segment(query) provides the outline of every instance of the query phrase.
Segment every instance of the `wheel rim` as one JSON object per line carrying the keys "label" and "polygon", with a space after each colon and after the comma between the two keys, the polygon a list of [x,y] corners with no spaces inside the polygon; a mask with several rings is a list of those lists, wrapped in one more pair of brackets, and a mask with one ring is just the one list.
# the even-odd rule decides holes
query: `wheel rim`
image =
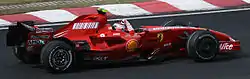
{"label": "wheel rim", "polygon": [[214,39],[210,38],[202,38],[201,40],[200,38],[200,42],[199,40],[196,46],[196,52],[199,57],[203,59],[209,59],[213,58],[216,54],[217,50],[216,51],[217,47],[217,43]]}
{"label": "wheel rim", "polygon": [[56,70],[64,71],[65,70],[71,65],[72,59],[72,55],[70,50],[68,50],[58,47],[57,47],[53,49],[50,54],[49,59],[49,63],[52,68]]}

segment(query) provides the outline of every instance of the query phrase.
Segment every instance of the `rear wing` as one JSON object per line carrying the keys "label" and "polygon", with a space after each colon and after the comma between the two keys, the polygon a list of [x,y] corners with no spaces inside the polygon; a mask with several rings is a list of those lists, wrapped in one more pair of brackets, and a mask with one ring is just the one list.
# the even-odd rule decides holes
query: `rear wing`
{"label": "rear wing", "polygon": [[20,45],[28,39],[28,33],[31,32],[35,30],[35,28],[31,26],[34,26],[34,22],[32,21],[25,21],[23,22],[17,22],[17,25],[13,26],[9,26],[8,32],[7,34],[7,38],[6,43],[7,41],[7,46],[11,46]]}

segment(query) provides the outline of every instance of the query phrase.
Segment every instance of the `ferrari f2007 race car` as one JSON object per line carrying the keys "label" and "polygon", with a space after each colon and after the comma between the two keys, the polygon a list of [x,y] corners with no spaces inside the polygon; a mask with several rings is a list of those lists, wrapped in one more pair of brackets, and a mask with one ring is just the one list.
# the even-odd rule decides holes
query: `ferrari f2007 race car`
{"label": "ferrari f2007 race car", "polygon": [[139,28],[134,29],[130,27],[130,30],[117,30],[118,28],[102,22],[106,22],[97,18],[98,16],[90,18],[85,18],[88,16],[81,16],[76,19],[65,26],[55,31],[51,28],[38,28],[34,26],[29,22],[18,22],[16,26],[10,27],[7,36],[7,45],[14,47],[14,55],[20,60],[26,63],[40,63],[45,66],[47,70],[51,71],[60,72],[71,70],[76,64],[80,62],[109,61],[122,61],[135,60],[158,61],[163,61],[165,57],[174,56],[188,56],[196,61],[209,61],[214,59],[217,54],[221,54],[229,52],[234,51],[240,50],[240,41],[235,39],[224,33],[209,29],[205,28],[186,26],[175,25],[171,26],[142,26]]}

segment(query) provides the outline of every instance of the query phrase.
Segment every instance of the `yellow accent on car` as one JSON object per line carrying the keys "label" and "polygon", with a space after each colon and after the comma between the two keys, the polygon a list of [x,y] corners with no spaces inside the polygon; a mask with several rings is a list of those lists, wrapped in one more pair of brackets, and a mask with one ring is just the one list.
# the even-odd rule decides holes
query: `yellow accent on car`
{"label": "yellow accent on car", "polygon": [[108,12],[109,11],[103,8],[99,8],[96,10],[104,12]]}
{"label": "yellow accent on car", "polygon": [[160,43],[161,42],[162,42],[164,37],[163,33],[159,33],[158,32],[157,37]]}
{"label": "yellow accent on car", "polygon": [[131,39],[133,40],[129,40],[126,45],[126,48],[128,52],[132,52],[135,51],[135,50],[138,46],[138,44],[137,40]]}

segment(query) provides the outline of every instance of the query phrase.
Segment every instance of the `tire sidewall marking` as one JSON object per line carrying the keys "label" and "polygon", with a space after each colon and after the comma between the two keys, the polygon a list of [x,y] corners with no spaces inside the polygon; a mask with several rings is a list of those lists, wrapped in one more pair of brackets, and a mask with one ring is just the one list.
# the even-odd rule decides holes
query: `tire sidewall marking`
{"label": "tire sidewall marking", "polygon": [[[61,70],[60,71],[63,71],[67,69],[70,67],[70,65],[72,65],[73,57],[72,57],[72,52],[69,50],[69,51],[66,50],[64,49],[63,50],[67,51],[68,55],[70,55],[69,57],[71,58],[69,58],[69,61],[66,66]],[[49,54],[49,64],[51,68],[55,69],[56,70],[59,70],[55,68],[59,68],[54,66],[51,61],[52,58],[51,57],[54,53],[53,53],[55,50],[58,50],[58,49],[60,46],[58,46],[52,49],[52,51],[50,52],[50,54]],[[59,69],[60,69],[60,68]]]}

